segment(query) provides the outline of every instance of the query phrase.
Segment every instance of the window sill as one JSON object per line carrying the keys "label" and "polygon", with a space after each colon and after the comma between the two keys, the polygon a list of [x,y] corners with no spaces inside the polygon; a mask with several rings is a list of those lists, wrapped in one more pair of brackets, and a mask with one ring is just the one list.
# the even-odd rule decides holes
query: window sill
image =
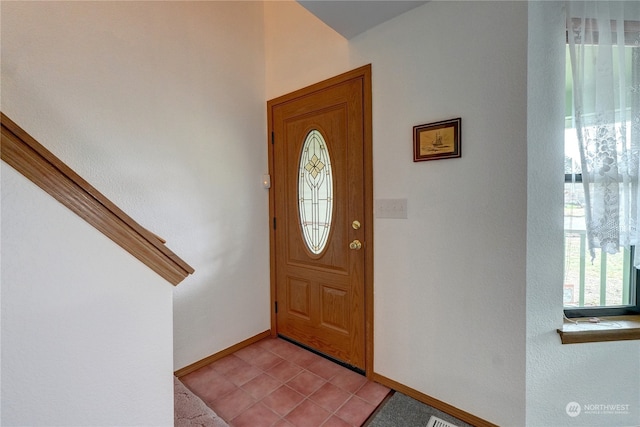
{"label": "window sill", "polygon": [[592,323],[587,319],[580,319],[578,324],[566,320],[561,328],[557,330],[563,344],[628,340],[636,340],[640,339],[640,315],[627,316],[602,317],[600,323]]}

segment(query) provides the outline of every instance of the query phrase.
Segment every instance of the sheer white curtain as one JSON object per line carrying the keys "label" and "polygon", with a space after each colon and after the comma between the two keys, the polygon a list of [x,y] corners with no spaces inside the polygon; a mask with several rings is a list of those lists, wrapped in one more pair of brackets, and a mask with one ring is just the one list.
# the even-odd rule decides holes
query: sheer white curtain
{"label": "sheer white curtain", "polygon": [[[567,34],[573,83],[573,112],[580,156],[582,177],[585,194],[585,215],[589,248],[593,259],[597,247],[608,253],[617,253],[621,247],[629,247],[638,243],[639,197],[638,175],[640,163],[640,82],[639,78],[640,62],[640,35],[637,24],[637,5],[630,1],[632,8],[624,2],[592,1],[578,2],[567,2]],[[634,265],[640,268],[640,248],[635,253]]]}

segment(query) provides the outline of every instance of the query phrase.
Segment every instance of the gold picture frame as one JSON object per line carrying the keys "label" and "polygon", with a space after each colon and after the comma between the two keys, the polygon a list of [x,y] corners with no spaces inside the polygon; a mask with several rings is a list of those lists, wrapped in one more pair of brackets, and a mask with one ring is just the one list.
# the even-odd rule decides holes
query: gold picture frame
{"label": "gold picture frame", "polygon": [[428,124],[413,126],[414,154],[414,162],[461,157],[461,118],[457,118]]}

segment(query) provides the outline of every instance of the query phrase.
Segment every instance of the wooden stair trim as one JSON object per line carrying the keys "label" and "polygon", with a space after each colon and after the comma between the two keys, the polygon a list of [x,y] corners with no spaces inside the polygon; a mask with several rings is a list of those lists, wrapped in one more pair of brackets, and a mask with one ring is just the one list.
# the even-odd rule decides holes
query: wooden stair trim
{"label": "wooden stair trim", "polygon": [[19,126],[0,111],[1,131],[1,159],[112,240],[172,284],[177,285],[195,270],[166,246],[162,239],[140,225],[38,142]]}

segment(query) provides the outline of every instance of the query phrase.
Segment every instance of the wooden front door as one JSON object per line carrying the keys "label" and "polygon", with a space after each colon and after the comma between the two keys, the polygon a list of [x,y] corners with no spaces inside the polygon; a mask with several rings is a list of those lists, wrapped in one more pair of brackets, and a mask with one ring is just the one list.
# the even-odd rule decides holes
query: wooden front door
{"label": "wooden front door", "polygon": [[271,134],[270,164],[272,181],[270,208],[273,219],[271,246],[272,268],[273,329],[279,334],[361,370],[366,370],[367,326],[372,304],[369,296],[371,277],[372,223],[370,133],[370,65],[268,102],[269,125]]}

